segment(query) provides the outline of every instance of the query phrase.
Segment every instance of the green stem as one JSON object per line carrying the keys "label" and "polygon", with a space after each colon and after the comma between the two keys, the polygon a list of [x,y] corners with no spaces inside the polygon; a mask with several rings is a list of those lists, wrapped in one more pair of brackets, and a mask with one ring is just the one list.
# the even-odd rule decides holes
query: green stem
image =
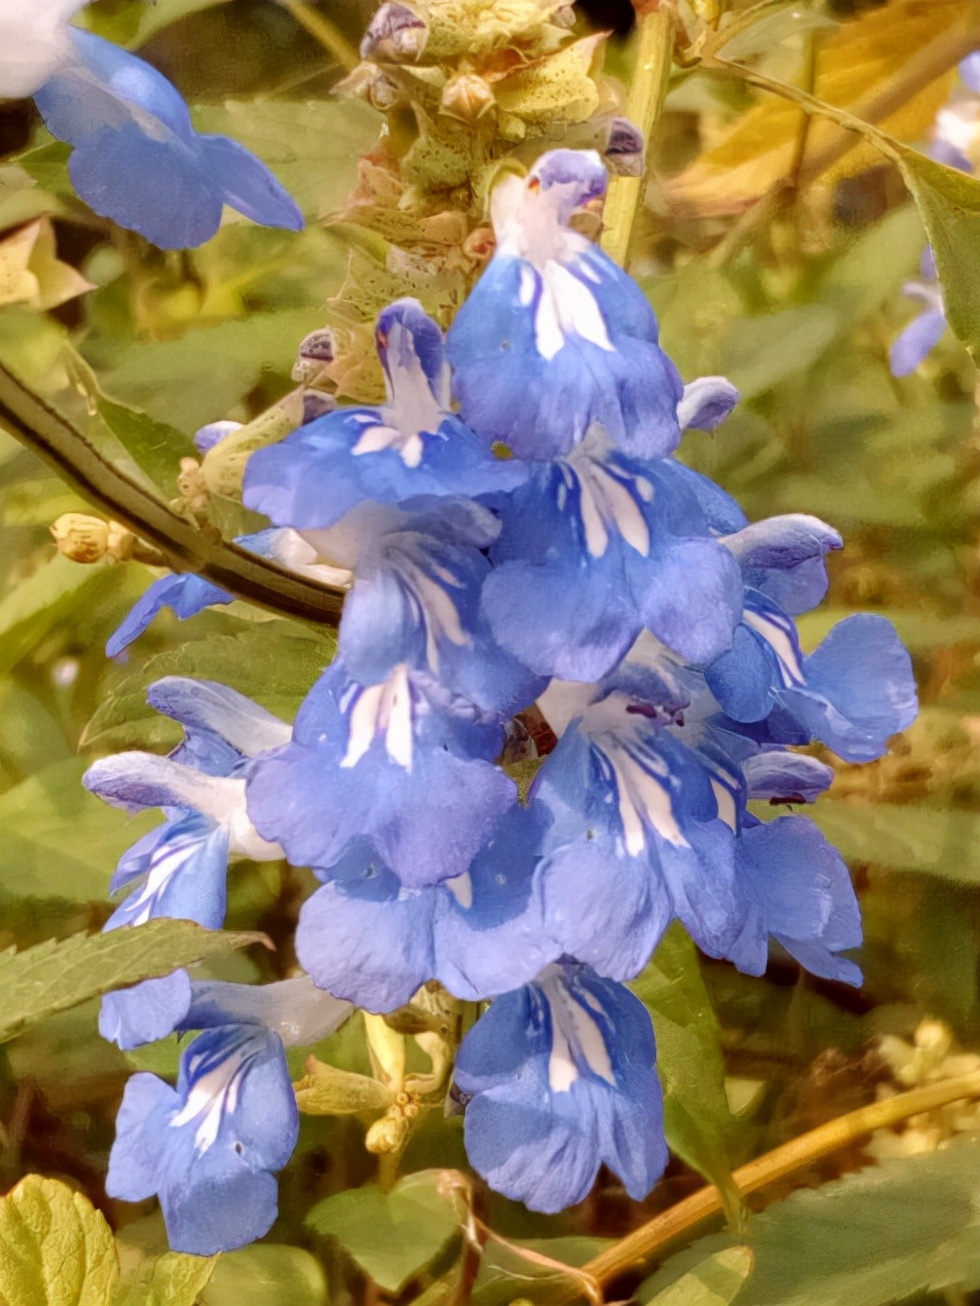
{"label": "green stem", "polygon": [[[732,1178],[744,1196],[809,1165],[823,1157],[848,1146],[877,1129],[891,1127],[916,1115],[933,1111],[957,1101],[980,1098],[980,1071],[894,1096],[842,1116],[803,1135],[736,1170]],[[625,1273],[641,1271],[663,1248],[691,1232],[701,1222],[723,1211],[723,1200],[718,1188],[709,1185],[680,1202],[607,1249],[582,1267],[580,1272],[605,1287]],[[567,1281],[548,1297],[548,1306],[565,1306],[584,1295]]]}
{"label": "green stem", "polygon": [[[667,92],[671,67],[676,21],[674,10],[667,0],[662,0],[661,5],[641,15],[638,20],[638,47],[636,64],[625,108],[626,115],[640,130],[645,142],[649,142]],[[623,267],[627,266],[632,235],[643,194],[646,178],[645,174],[637,177],[615,177],[611,183],[604,213],[605,230],[602,243],[609,256]]]}
{"label": "green stem", "polygon": [[286,0],[284,7],[306,31],[310,33],[337,61],[345,70],[350,71],[359,64],[359,56],[356,50],[330,20],[329,20],[306,0]]}
{"label": "green stem", "polygon": [[173,570],[195,572],[241,598],[281,615],[333,627],[338,623],[343,601],[343,592],[320,585],[220,539],[215,532],[200,529],[178,515],[97,453],[84,436],[4,367],[0,366],[0,425],[52,467],[77,493],[142,539],[158,548]]}

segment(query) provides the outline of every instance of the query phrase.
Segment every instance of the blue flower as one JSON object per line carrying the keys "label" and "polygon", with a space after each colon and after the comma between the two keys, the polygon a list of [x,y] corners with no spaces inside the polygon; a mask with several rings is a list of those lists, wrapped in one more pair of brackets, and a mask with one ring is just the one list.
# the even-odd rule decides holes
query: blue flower
{"label": "blue flower", "polygon": [[465,1111],[465,1143],[470,1162],[494,1189],[539,1211],[554,1213],[586,1198],[602,1163],[618,1175],[632,1198],[643,1199],[663,1172],[668,1156],[663,1134],[662,1093],[657,1075],[654,1033],[648,1011],[626,988],[599,977],[586,966],[568,962],[548,967],[534,982],[495,1001],[464,1039],[456,1059],[456,1087],[470,1098]]}
{"label": "blue flower", "polygon": [[545,680],[529,671],[513,654],[504,650],[494,639],[481,604],[482,589],[492,567],[483,552],[499,532],[499,523],[486,509],[465,500],[426,500],[427,510],[411,517],[395,509],[386,529],[378,522],[361,548],[357,562],[357,577],[346,601],[340,627],[339,650],[351,674],[365,683],[383,680],[401,663],[436,677],[446,689],[469,700],[480,709],[506,717],[526,707],[544,687]]}
{"label": "blue flower", "polygon": [[[628,668],[582,694],[586,700],[539,771],[531,791],[531,804],[542,804],[553,819],[542,848],[544,856],[536,875],[547,930],[566,952],[614,979],[627,979],[640,972],[672,919],[679,917],[704,952],[723,957],[738,933],[742,908],[735,868],[735,841],[745,803],[745,783],[737,763],[710,740],[695,734],[690,747],[672,721],[683,721],[691,697],[684,686],[638,668]],[[542,705],[549,715],[548,695]]]}
{"label": "blue flower", "polygon": [[463,420],[488,442],[503,441],[521,458],[546,459],[565,454],[598,422],[620,448],[643,458],[661,457],[673,450],[680,437],[676,408],[684,390],[672,363],[659,348],[656,318],[641,289],[591,241],[568,226],[574,210],[602,199],[608,182],[605,170],[595,151],[555,150],[540,158],[525,181],[509,175],[493,191],[492,203],[497,249],[481,279],[458,313],[446,341]]}
{"label": "blue flower", "polygon": [[902,288],[907,297],[922,301],[924,308],[904,329],[891,345],[889,353],[889,364],[892,374],[897,377],[903,377],[915,372],[944,335],[947,325],[943,300],[938,282],[934,281],[908,281]]}
{"label": "blue flower", "polygon": [[[329,869],[338,863],[356,838],[372,839],[383,862],[406,887],[421,887],[464,874],[501,815],[514,803],[515,785],[490,760],[499,752],[504,732],[470,704],[446,693],[431,677],[400,664],[383,682],[365,685],[353,680],[341,662],[337,661],[319,679],[299,710],[291,744],[252,763],[248,785],[248,812],[260,833],[282,845],[291,863]],[[439,820],[432,822],[433,795],[440,795]]]}
{"label": "blue flower", "polygon": [[783,816],[765,825],[748,816],[737,846],[738,872],[748,907],[741,935],[727,954],[740,970],[753,975],[764,974],[768,958],[767,936],[775,938],[806,970],[821,977],[859,986],[863,980],[860,969],[852,962],[835,954],[859,946],[862,941],[860,910],[845,863],[811,820],[801,817]]}
{"label": "blue flower", "polygon": [[313,1043],[336,1030],[350,1012],[351,1006],[315,989],[308,979],[296,979],[260,987],[206,981],[189,983],[188,1008],[172,1028],[205,1030],[182,1051],[176,1090],[148,1072],[137,1074],[128,1082],[117,1121],[117,1136],[110,1155],[107,1190],[111,1196],[134,1202],[159,1195],[171,1248],[203,1256],[240,1247],[267,1233],[277,1214],[277,1191],[273,1174],[288,1162],[298,1137],[298,1114],[283,1047]]}
{"label": "blue flower", "polygon": [[759,591],[747,590],[743,617],[732,648],[705,671],[706,683],[728,716],[743,723],[768,722],[774,742],[805,743],[818,738],[848,762],[871,761],[885,753],[889,736],[909,727],[917,714],[917,700],[910,659],[890,622],[874,615],[858,614],[838,623],[810,657],[802,655],[794,623],[778,606]]}
{"label": "blue flower", "polygon": [[435,978],[457,997],[473,1001],[511,990],[530,980],[561,951],[544,932],[540,911],[531,886],[541,834],[542,811],[516,806],[507,812],[464,874],[428,888],[406,888],[383,863],[367,840],[355,841],[332,871],[319,873],[326,883],[303,904],[295,940],[299,959],[318,985],[371,1011],[389,1011],[409,1001],[420,985]]}
{"label": "blue flower", "polygon": [[617,453],[595,432],[567,457],[539,465],[526,485],[514,492],[500,509],[504,527],[490,554],[494,567],[483,588],[483,608],[497,641],[536,673],[586,681],[598,680],[619,662],[644,627],[690,662],[709,662],[729,648],[742,604],[742,579],[732,552],[708,535],[708,523],[694,488],[667,460],[642,462]]}
{"label": "blue flower", "polygon": [[268,516],[275,524],[305,530],[330,527],[363,502],[395,505],[421,496],[476,495],[515,487],[527,474],[521,463],[499,459],[450,411],[449,378],[441,332],[415,299],[402,299],[387,307],[377,321],[376,340],[386,379],[387,403],[371,408],[340,408],[298,429],[280,443],[257,450],[248,461],[244,483],[244,504]]}
{"label": "blue flower", "polygon": [[181,621],[194,616],[209,606],[229,604],[234,601],[234,596],[195,573],[171,573],[154,581],[134,606],[107,642],[106,652],[109,657],[116,657],[130,644],[144,633],[162,608],[169,607]]}
{"label": "blue flower", "polygon": [[[131,891],[103,927],[109,930],[162,917],[190,919],[209,929],[221,928],[225,915],[229,856],[239,854],[262,860],[280,858],[281,849],[261,839],[246,817],[244,769],[249,758],[289,740],[289,727],[234,690],[211,682],[169,677],[155,683],[147,694],[151,705],[183,723],[187,737],[168,758],[134,751],[93,763],[82,780],[85,786],[109,802],[130,811],[157,806],[164,809],[166,820],[121,856],[109,892]],[[178,1017],[187,1000],[186,982],[177,973],[106,997],[99,1022],[102,1035],[126,1049],[161,1036],[161,1027]]]}
{"label": "blue flower", "polygon": [[[235,596],[194,573],[174,573],[162,577],[152,583],[107,642],[107,656],[116,657],[145,632],[159,612],[166,606],[181,620],[185,620],[212,606],[225,606],[235,601]],[[234,542],[248,551],[277,563],[285,569],[325,585],[343,588],[351,582],[349,570],[326,564],[312,545],[297,532],[290,529],[270,529],[236,537]]]}
{"label": "blue flower", "polygon": [[776,602],[786,613],[794,615],[817,607],[826,595],[828,584],[825,555],[844,546],[838,532],[815,517],[803,514],[791,514],[766,519],[746,526],[725,537],[723,541],[740,563],[745,584],[760,591]]}
{"label": "blue flower", "polygon": [[225,203],[262,225],[300,230],[303,224],[302,213],[266,167],[251,152],[224,136],[196,134],[183,99],[167,79],[139,58],[88,32],[71,27],[72,58],[61,65],[34,97],[51,134],[73,146],[68,171],[75,189],[95,212],[139,233],[163,249],[199,246],[217,232]]}

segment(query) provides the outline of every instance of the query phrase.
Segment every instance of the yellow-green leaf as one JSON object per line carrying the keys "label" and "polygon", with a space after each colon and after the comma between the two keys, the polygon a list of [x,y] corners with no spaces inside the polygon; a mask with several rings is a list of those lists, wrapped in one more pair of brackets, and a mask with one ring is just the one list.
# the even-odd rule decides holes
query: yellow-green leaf
{"label": "yellow-green leaf", "polygon": [[0,1043],[15,1034],[28,1023],[71,1007],[116,988],[167,974],[178,967],[264,941],[265,936],[252,932],[209,931],[187,920],[159,919],[141,925],[90,936],[76,935],[62,942],[49,941],[20,952],[10,950],[0,953],[0,992],[3,996],[3,1009],[0,1018]]}
{"label": "yellow-green leaf", "polygon": [[712,1255],[651,1300],[648,1306],[729,1306],[734,1300],[751,1272],[754,1258],[750,1247],[736,1246]]}
{"label": "yellow-green leaf", "polygon": [[930,240],[942,289],[946,316],[952,330],[967,347],[976,362],[980,361],[980,180],[937,162],[914,150],[900,147],[900,166],[905,180],[915,200]]}
{"label": "yellow-green leaf", "polygon": [[175,1252],[167,1252],[140,1260],[134,1271],[119,1284],[111,1306],[195,1306],[201,1293],[210,1281],[217,1261],[217,1257],[203,1257]]}
{"label": "yellow-green leaf", "polygon": [[0,1306],[108,1306],[118,1279],[119,1265],[112,1234],[104,1218],[83,1195],[56,1180],[30,1174],[0,1201]]}

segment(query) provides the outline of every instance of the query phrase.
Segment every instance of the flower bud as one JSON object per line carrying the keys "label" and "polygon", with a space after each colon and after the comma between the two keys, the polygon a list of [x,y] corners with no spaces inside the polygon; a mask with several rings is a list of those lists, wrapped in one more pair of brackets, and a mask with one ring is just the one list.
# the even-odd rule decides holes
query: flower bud
{"label": "flower bud", "polygon": [[495,106],[495,98],[491,86],[485,79],[474,73],[464,73],[450,79],[442,90],[441,107],[443,113],[467,122],[476,122]]}
{"label": "flower bud", "polygon": [[644,142],[641,130],[626,117],[616,117],[610,123],[603,157],[614,173],[624,176],[642,176],[644,167]]}
{"label": "flower bud", "polygon": [[126,528],[119,523],[84,514],[71,512],[62,515],[51,525],[50,531],[61,554],[75,562],[88,564],[104,560],[121,561],[131,557],[136,537]]}
{"label": "flower bud", "polygon": [[297,353],[297,358],[292,370],[292,379],[301,383],[308,384],[321,374],[325,366],[335,359],[335,345],[333,332],[327,327],[309,333],[300,343]]}
{"label": "flower bud", "polygon": [[205,512],[208,506],[209,492],[200,463],[195,458],[185,457],[180,459],[180,468],[177,478],[178,495],[184,511],[197,512]]}
{"label": "flower bud", "polygon": [[492,256],[496,244],[493,229],[488,226],[480,226],[471,231],[464,241],[462,247],[464,255],[475,263],[484,263]]}
{"label": "flower bud", "polygon": [[312,389],[306,389],[303,394],[303,407],[302,424],[307,424],[337,409],[337,402],[333,395],[323,391]]}
{"label": "flower bud", "polygon": [[391,1106],[393,1098],[392,1091],[377,1080],[365,1075],[343,1071],[310,1056],[306,1063],[306,1075],[294,1085],[298,1109],[305,1114],[335,1116],[384,1111]]}
{"label": "flower bud", "polygon": [[404,101],[404,96],[400,87],[380,68],[368,62],[362,62],[335,87],[336,92],[351,98],[360,98],[382,113],[388,112]]}
{"label": "flower bud", "polygon": [[389,2],[381,5],[368,27],[360,46],[361,58],[399,63],[415,61],[423,51],[428,33],[426,25],[421,18],[405,5]]}

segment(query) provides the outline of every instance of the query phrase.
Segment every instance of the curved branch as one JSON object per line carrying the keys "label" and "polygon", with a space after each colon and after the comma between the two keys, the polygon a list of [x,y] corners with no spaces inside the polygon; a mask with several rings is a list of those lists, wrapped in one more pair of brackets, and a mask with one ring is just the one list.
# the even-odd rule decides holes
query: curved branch
{"label": "curved branch", "polygon": [[174,571],[194,571],[238,597],[284,616],[336,627],[342,610],[343,592],[287,571],[269,561],[222,540],[216,533],[200,529],[162,503],[119,469],[103,458],[72,424],[31,391],[23,382],[0,364],[0,424],[60,475],[79,495],[160,550]]}
{"label": "curved branch", "polygon": [[[980,1071],[896,1095],[836,1118],[796,1138],[734,1171],[733,1177],[742,1196],[755,1191],[849,1145],[877,1129],[891,1127],[914,1116],[937,1109],[957,1101],[971,1101],[980,1098]],[[604,1251],[581,1267],[581,1272],[605,1287],[623,1273],[642,1269],[667,1246],[688,1233],[701,1222],[723,1212],[723,1199],[718,1188],[710,1184],[663,1212]],[[583,1295],[581,1287],[566,1281],[547,1297],[547,1306],[568,1306]]]}

